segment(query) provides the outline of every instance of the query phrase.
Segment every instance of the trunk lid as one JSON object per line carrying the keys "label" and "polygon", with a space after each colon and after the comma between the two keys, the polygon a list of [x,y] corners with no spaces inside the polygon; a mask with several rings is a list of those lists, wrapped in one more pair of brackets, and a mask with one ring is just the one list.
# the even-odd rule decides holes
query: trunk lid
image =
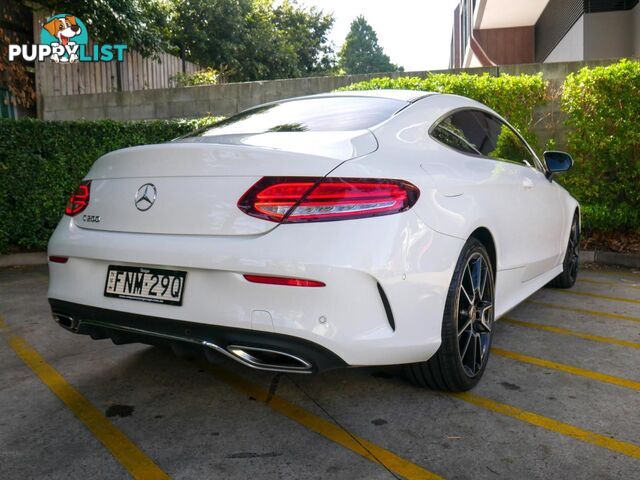
{"label": "trunk lid", "polygon": [[197,137],[156,145],[128,148],[110,153],[98,159],[85,178],[91,180],[90,205],[73,220],[81,228],[121,232],[200,235],[255,235],[265,233],[276,227],[276,223],[246,215],[237,206],[237,202],[247,190],[263,176],[300,176],[323,177],[344,161],[375,151],[377,147],[376,139],[368,130],[353,132],[286,132],[218,137]]}

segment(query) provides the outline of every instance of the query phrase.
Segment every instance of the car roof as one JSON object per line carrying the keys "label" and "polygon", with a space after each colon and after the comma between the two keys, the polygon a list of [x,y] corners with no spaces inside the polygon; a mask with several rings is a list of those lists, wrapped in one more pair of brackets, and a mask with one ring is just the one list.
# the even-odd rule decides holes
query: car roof
{"label": "car roof", "polygon": [[334,97],[368,97],[394,99],[409,102],[413,102],[424,97],[437,94],[438,93],[418,90],[396,89],[378,89],[374,90],[365,90],[343,91],[326,93],[297,98],[311,98]]}
{"label": "car roof", "polygon": [[426,97],[440,94],[436,92],[432,92],[416,90],[400,89],[378,89],[374,90],[337,91],[310,95],[287,98],[268,102],[250,107],[243,111],[251,110],[255,108],[296,101],[310,99],[325,98],[348,97],[363,97],[372,98],[393,99],[410,103]]}

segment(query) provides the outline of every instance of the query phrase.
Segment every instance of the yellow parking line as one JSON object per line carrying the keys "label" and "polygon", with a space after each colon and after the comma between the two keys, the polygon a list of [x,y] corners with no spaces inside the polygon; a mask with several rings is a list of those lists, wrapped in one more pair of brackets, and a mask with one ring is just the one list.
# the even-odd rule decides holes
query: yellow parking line
{"label": "yellow parking line", "polygon": [[636,299],[632,299],[621,297],[604,295],[600,294],[585,292],[581,292],[573,290],[563,289],[559,289],[555,292],[566,294],[602,299],[614,301],[628,302],[629,303],[640,304],[640,300]]}
{"label": "yellow parking line", "polygon": [[640,289],[640,278],[638,284],[632,284],[624,282],[614,282],[604,281],[588,278],[578,278],[577,283],[587,283],[603,285],[614,287],[620,287],[629,288]]}
{"label": "yellow parking line", "polygon": [[525,303],[537,305],[545,307],[550,308],[597,316],[610,318],[628,321],[636,322],[640,322],[640,317],[636,317],[632,316],[619,314],[586,309],[571,307],[550,303],[533,300],[526,300]]}
{"label": "yellow parking line", "polygon": [[565,335],[571,336],[583,339],[632,348],[640,349],[640,343],[632,342],[604,336],[595,335],[558,327],[545,325],[537,323],[528,322],[510,318],[502,317],[499,321],[514,325]]}
{"label": "yellow parking line", "polygon": [[562,422],[506,404],[498,402],[467,392],[464,393],[452,394],[454,397],[482,408],[505,415],[529,424],[557,433],[628,456],[640,459],[640,446],[612,438]]}
{"label": "yellow parking line", "polygon": [[275,411],[285,416],[307,428],[375,463],[380,464],[395,473],[408,479],[441,479],[442,477],[398,456],[394,453],[364,439],[350,434],[342,428],[299,407],[276,395],[270,396],[268,391],[218,366],[209,364],[203,364],[204,368],[211,372],[215,377],[239,391],[267,404]]}
{"label": "yellow parking line", "polygon": [[[7,343],[24,362],[40,379],[76,416],[101,443],[107,448],[116,459],[131,475],[135,479],[168,479],[171,478],[146,455],[122,432],[117,428],[77,390],[67,382],[61,374],[45,361],[29,343],[17,335],[9,333],[6,336]],[[0,317],[0,329],[6,329],[5,321]]]}
{"label": "yellow parking line", "polygon": [[560,371],[578,376],[635,390],[640,391],[640,382],[626,379],[620,377],[608,375],[580,368],[518,353],[495,347],[491,348],[492,353],[518,361],[535,365],[542,367]]}

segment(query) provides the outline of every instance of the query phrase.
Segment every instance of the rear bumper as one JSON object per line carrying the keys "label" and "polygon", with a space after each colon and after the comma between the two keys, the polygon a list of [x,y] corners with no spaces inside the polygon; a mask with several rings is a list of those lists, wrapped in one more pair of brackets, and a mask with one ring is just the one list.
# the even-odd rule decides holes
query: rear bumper
{"label": "rear bumper", "polygon": [[[312,373],[346,366],[344,360],[322,346],[296,337],[279,334],[166,319],[81,305],[53,299],[49,300],[53,315],[61,326],[75,333],[88,335],[95,339],[110,338],[115,344],[140,343],[152,345],[169,346],[177,352],[196,353],[210,357],[216,352],[227,356],[249,367],[264,370],[294,373]],[[244,351],[255,354],[248,356],[235,354],[244,346]],[[268,363],[258,352],[270,352]],[[273,355],[277,351],[282,355]]]}
{"label": "rear bumper", "polygon": [[[267,234],[254,236],[202,236],[107,232],[79,228],[67,217],[61,221],[49,243],[49,254],[70,257],[66,264],[50,263],[49,298],[74,304],[140,316],[289,336],[313,343],[333,353],[350,366],[401,364],[426,360],[439,349],[444,304],[455,264],[463,244],[461,240],[440,234],[428,228],[411,210],[402,214],[359,220],[279,226]],[[105,297],[103,292],[109,265],[142,266],[187,272],[182,306],[178,307]],[[322,288],[291,287],[250,283],[243,278],[244,273],[302,278],[326,283]]]}

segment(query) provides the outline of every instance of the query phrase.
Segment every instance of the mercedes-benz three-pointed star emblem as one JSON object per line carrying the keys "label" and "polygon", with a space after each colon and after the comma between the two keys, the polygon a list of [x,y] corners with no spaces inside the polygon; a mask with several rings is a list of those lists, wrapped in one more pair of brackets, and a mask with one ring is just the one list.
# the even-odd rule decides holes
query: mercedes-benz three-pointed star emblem
{"label": "mercedes-benz three-pointed star emblem", "polygon": [[136,208],[140,211],[146,211],[150,209],[153,205],[156,199],[156,194],[157,194],[155,185],[148,183],[141,186],[137,191],[135,197],[135,204]]}

